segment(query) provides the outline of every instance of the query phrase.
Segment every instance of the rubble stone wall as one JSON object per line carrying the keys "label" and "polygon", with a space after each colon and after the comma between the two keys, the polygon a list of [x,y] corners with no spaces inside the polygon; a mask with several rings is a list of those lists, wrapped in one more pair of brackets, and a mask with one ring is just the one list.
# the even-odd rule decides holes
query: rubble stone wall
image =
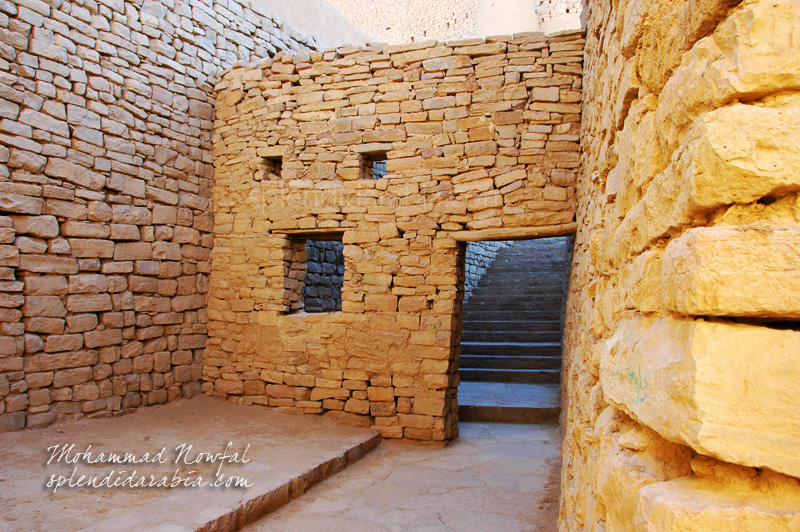
{"label": "rubble stone wall", "polygon": [[[580,114],[583,35],[579,33],[548,39],[538,33],[505,40],[476,40],[337,50],[323,53],[280,54],[272,61],[232,69],[218,84],[215,137],[215,242],[209,304],[209,342],[206,350],[204,390],[236,402],[266,405],[294,412],[322,413],[377,427],[385,437],[440,441],[455,437],[458,352],[464,275],[463,235],[503,236],[504,232],[569,231],[573,228]],[[303,256],[296,243],[309,236],[338,235],[344,242],[345,268],[341,312],[318,314],[292,313],[302,307]],[[387,175],[377,180],[365,173],[368,158],[387,159]]]}
{"label": "rubble stone wall", "polygon": [[40,426],[65,417],[108,415],[198,392],[207,329],[205,307],[212,241],[211,185],[213,174],[211,147],[215,74],[235,61],[314,45],[313,40],[285,27],[246,1],[123,1],[3,0],[0,4],[0,431]]}
{"label": "rubble stone wall", "polygon": [[535,10],[539,20],[539,30],[547,34],[560,31],[581,29],[579,28],[585,28],[584,13],[586,0],[535,0]]}
{"label": "rubble stone wall", "polygon": [[561,531],[707,531],[728,529],[734,521],[741,530],[794,530],[800,528],[800,390],[800,200],[800,4],[799,0],[611,1],[589,1],[578,220],[564,348],[564,432]]}
{"label": "rubble stone wall", "polygon": [[341,287],[343,283],[344,271],[343,243],[338,241],[310,240],[305,243],[306,253],[306,272],[303,281],[304,288],[303,295],[303,307],[306,312],[329,312],[341,310]]}
{"label": "rubble stone wall", "polygon": [[466,303],[484,275],[494,261],[499,250],[508,245],[508,242],[496,242],[489,241],[485,242],[468,242],[465,254],[465,271],[464,294],[463,302]]}

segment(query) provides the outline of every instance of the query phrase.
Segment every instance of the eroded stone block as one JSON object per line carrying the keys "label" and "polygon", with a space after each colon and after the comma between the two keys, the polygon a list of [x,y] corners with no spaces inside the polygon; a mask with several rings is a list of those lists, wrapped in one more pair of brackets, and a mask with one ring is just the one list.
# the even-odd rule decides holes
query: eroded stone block
{"label": "eroded stone block", "polygon": [[689,445],[698,452],[729,462],[754,467],[766,467],[791,475],[800,476],[800,441],[797,437],[797,428],[800,424],[800,406],[795,399],[800,393],[800,332],[761,326],[712,321],[631,316],[622,320],[613,337],[607,341],[600,365],[600,377],[604,394],[608,400],[668,440]]}
{"label": "eroded stone block", "polygon": [[800,228],[722,227],[694,228],[670,243],[665,252],[662,275],[662,285],[667,305],[670,309],[683,314],[705,316],[738,316],[792,319],[800,318]]}

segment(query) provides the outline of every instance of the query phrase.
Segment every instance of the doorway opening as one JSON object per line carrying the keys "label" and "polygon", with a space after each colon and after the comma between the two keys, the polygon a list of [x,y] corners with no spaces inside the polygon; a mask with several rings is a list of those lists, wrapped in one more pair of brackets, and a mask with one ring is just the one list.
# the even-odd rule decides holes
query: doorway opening
{"label": "doorway opening", "polygon": [[468,242],[465,253],[465,275],[459,367],[460,384],[458,389],[459,421],[490,421],[512,423],[556,423],[560,414],[560,384],[563,320],[573,240],[572,235],[521,241]]}

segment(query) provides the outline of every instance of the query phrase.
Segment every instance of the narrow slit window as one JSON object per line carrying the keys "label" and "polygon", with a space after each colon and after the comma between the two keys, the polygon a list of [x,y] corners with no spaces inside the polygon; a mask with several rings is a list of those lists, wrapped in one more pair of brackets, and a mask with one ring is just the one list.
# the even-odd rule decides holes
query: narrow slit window
{"label": "narrow slit window", "polygon": [[387,152],[373,152],[363,154],[363,159],[364,179],[382,179],[387,173]]}

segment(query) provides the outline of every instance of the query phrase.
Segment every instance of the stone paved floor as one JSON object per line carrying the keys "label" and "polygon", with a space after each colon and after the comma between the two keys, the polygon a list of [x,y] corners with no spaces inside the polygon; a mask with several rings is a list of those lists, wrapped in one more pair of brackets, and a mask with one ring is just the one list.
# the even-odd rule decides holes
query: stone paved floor
{"label": "stone paved floor", "polygon": [[546,408],[559,406],[560,384],[556,383],[518,383],[484,382],[463,381],[459,384],[458,393],[458,399],[459,405],[470,405],[520,407],[535,407]]}
{"label": "stone paved floor", "polygon": [[[280,414],[264,408],[241,406],[201,396],[156,407],[148,407],[129,415],[111,419],[84,419],[77,422],[57,424],[44,429],[0,434],[0,532],[37,531],[125,531],[192,532],[200,526],[218,519],[227,524],[260,504],[276,505],[284,502],[289,489],[334,473],[346,462],[345,455],[354,457],[378,442],[378,434],[373,430],[348,427],[317,417]],[[55,491],[45,486],[52,475],[70,477],[74,467],[81,474],[103,477],[112,471],[127,470],[117,478],[124,479],[135,469],[140,476],[149,475],[198,479],[195,470],[207,481],[214,477],[218,464],[187,463],[196,460],[199,452],[222,453],[228,442],[232,443],[231,451],[242,453],[248,446],[245,463],[226,463],[220,472],[226,477],[241,476],[253,485],[248,488],[219,487],[149,488],[109,488],[63,487]],[[91,445],[91,452],[135,453],[140,459],[147,452],[152,456],[164,448],[163,463],[118,464],[100,463],[46,463],[51,454],[46,448],[75,443],[73,458]],[[193,446],[186,459],[175,463],[175,448],[182,444]]]}
{"label": "stone paved floor", "polygon": [[384,440],[379,447],[357,463],[312,489],[303,496],[245,529],[249,532],[370,532],[393,531],[436,532],[440,531],[485,532],[555,531],[558,509],[561,435],[558,426],[460,423],[460,439],[443,449],[413,446]]}

